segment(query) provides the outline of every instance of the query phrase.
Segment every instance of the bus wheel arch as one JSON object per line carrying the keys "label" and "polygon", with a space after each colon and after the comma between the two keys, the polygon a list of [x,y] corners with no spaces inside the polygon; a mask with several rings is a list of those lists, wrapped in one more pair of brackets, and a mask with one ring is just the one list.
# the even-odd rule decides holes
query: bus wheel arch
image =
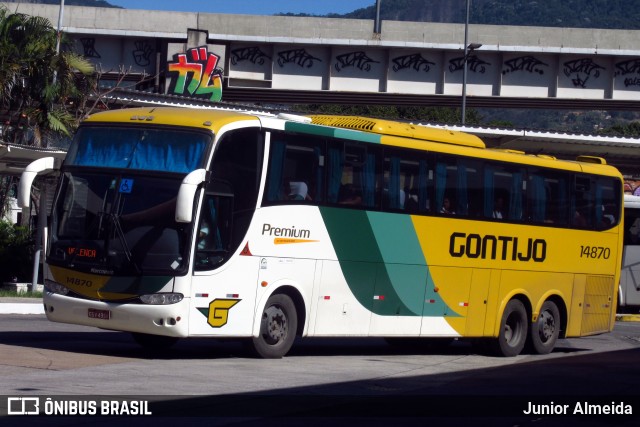
{"label": "bus wheel arch", "polygon": [[257,356],[263,358],[281,358],[286,355],[292,346],[295,339],[300,333],[304,326],[304,321],[306,313],[302,297],[294,287],[282,287],[269,296],[258,318],[258,335],[251,338],[251,350]]}
{"label": "bus wheel arch", "polygon": [[529,320],[531,317],[531,308],[527,299],[523,296],[515,296],[507,302],[500,318],[499,328],[497,337],[492,340],[492,348],[493,353],[499,356],[510,357],[516,356],[520,354],[524,348],[527,341],[527,337],[529,330]]}

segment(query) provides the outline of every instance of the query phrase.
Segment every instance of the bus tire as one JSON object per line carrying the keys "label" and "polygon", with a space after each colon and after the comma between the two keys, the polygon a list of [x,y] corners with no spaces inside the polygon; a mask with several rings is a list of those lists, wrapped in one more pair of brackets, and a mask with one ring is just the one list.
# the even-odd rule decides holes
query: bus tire
{"label": "bus tire", "polygon": [[296,336],[297,326],[297,314],[295,305],[290,297],[284,294],[275,294],[268,299],[261,316],[260,330],[258,336],[252,338],[252,348],[257,357],[274,359],[281,358],[287,354],[293,344]]}
{"label": "bus tire", "polygon": [[553,349],[559,336],[560,328],[560,316],[559,311],[555,303],[551,301],[545,301],[542,306],[536,322],[532,322],[529,336],[531,348],[536,354],[549,354]]}
{"label": "bus tire", "polygon": [[521,353],[526,343],[528,328],[527,312],[524,305],[520,300],[513,299],[508,302],[501,319],[499,335],[493,342],[493,350],[496,355],[506,357],[514,357]]}
{"label": "bus tire", "polygon": [[133,332],[132,336],[135,342],[142,347],[147,350],[157,350],[159,351],[168,349],[175,345],[180,338],[175,337],[163,336],[143,333],[139,333]]}

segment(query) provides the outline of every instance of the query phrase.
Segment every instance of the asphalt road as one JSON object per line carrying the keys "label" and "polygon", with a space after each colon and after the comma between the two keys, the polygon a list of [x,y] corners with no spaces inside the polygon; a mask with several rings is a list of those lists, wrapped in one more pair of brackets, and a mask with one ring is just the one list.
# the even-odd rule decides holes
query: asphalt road
{"label": "asphalt road", "polygon": [[[6,413],[5,397],[37,397],[43,401],[49,397],[53,400],[88,400],[100,405],[103,401],[117,398],[146,401],[153,415],[120,417],[116,425],[193,425],[290,426],[384,425],[485,426],[640,426],[640,395],[637,384],[640,379],[640,322],[618,322],[611,334],[560,341],[552,354],[544,356],[525,354],[510,359],[486,356],[470,343],[462,341],[446,346],[395,347],[379,339],[308,339],[298,342],[288,357],[280,360],[262,360],[250,358],[241,343],[202,339],[184,340],[164,354],[151,354],[139,348],[127,334],[48,322],[43,315],[0,315],[0,413]],[[0,425],[42,426],[112,424],[114,418],[102,416],[44,416],[35,417],[15,416],[0,419]],[[534,408],[564,409],[564,413],[542,414],[525,414],[531,403]],[[628,414],[585,414],[584,410],[624,412]]]}

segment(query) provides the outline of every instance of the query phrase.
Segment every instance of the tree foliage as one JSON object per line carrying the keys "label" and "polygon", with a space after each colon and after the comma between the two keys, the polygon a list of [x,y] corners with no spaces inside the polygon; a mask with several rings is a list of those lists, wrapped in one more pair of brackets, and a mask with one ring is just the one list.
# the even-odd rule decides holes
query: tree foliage
{"label": "tree foliage", "polygon": [[14,279],[21,282],[31,280],[33,253],[34,249],[33,238],[27,228],[15,225],[8,221],[0,220],[0,281],[13,281]]}
{"label": "tree foliage", "polygon": [[94,70],[90,62],[75,53],[65,50],[64,38],[61,39],[63,51],[57,52],[58,33],[47,19],[18,13],[11,13],[6,9],[0,7],[0,112],[4,119],[3,139],[8,142],[21,143],[44,146],[51,137],[62,134],[70,135],[77,125],[77,121],[73,106],[80,99],[87,96],[86,88],[92,78]]}
{"label": "tree foliage", "polygon": [[[640,0],[569,0],[565,1],[549,0],[471,0],[470,22],[474,24],[497,25],[516,25],[556,27],[619,29],[640,29]],[[466,15],[466,0],[381,0],[381,18],[385,20],[428,22],[463,23]],[[340,17],[360,19],[374,19],[376,10],[375,1],[372,0],[372,6],[342,15],[332,15],[332,17]]]}

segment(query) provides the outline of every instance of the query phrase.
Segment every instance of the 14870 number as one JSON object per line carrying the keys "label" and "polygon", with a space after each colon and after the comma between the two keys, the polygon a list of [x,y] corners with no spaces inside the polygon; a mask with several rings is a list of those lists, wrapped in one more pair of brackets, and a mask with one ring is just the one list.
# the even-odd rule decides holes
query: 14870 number
{"label": "14870 number", "polygon": [[594,246],[585,246],[581,245],[581,258],[604,259],[609,259],[610,255],[610,248],[606,247]]}

